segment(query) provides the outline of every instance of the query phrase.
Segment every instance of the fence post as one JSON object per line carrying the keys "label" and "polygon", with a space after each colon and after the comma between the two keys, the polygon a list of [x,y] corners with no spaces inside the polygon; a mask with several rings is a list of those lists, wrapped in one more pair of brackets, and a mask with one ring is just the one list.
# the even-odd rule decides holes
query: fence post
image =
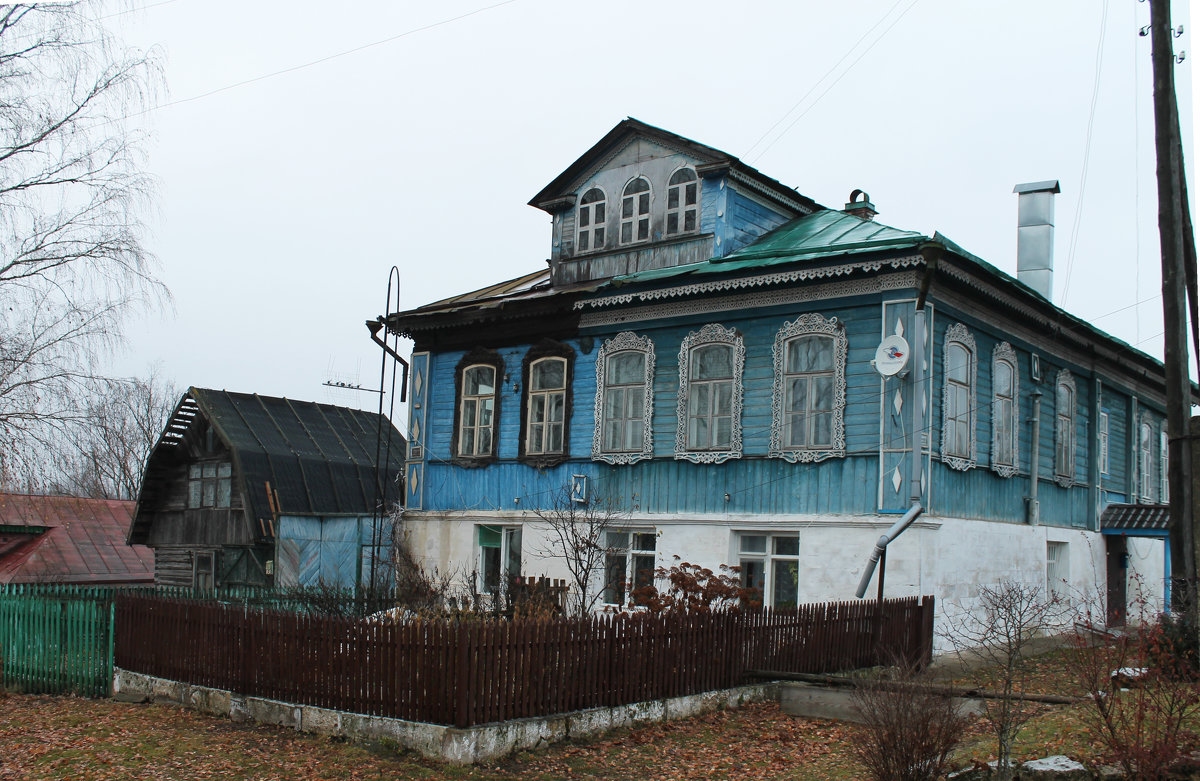
{"label": "fence post", "polygon": [[454,632],[454,641],[456,645],[456,673],[453,679],[454,692],[456,704],[455,717],[455,725],[460,728],[468,727],[468,702],[469,658],[468,639],[465,631],[466,625],[460,622],[456,622],[450,626]]}

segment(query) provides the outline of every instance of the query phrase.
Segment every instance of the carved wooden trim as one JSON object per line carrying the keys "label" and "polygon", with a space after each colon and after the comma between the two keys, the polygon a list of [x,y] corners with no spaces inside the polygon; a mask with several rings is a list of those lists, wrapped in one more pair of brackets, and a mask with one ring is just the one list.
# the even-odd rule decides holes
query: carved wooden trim
{"label": "carved wooden trim", "polygon": [[[992,358],[993,401],[992,406],[992,449],[991,454],[992,470],[1002,477],[1011,478],[1018,473],[1019,452],[1018,447],[1020,439],[1019,434],[1019,365],[1016,351],[1006,340],[994,347]],[[995,391],[995,380],[998,365],[1002,362],[1008,363],[1012,373],[1013,382],[1012,389],[1012,417],[1010,425],[1012,464],[998,463],[997,456],[1000,440],[999,417],[996,411],[996,404],[998,397]]]}
{"label": "carved wooden trim", "polygon": [[[835,317],[825,318],[818,314],[808,313],[788,322],[777,332],[773,347],[774,367],[774,384],[772,402],[772,423],[768,456],[783,459],[793,463],[808,463],[845,455],[845,433],[844,418],[846,387],[845,369],[848,341],[844,325]],[[785,381],[786,375],[786,342],[794,337],[809,334],[829,335],[834,341],[833,369],[834,381],[833,420],[831,448],[787,448],[783,447]]]}
{"label": "carved wooden trim", "polygon": [[[742,335],[732,328],[726,328],[718,324],[707,324],[698,331],[690,332],[682,341],[679,356],[679,388],[677,408],[678,420],[674,455],[676,459],[699,463],[714,464],[742,457],[742,435],[741,424],[743,397],[743,373],[745,358],[745,349]],[[733,389],[731,409],[731,432],[730,447],[726,450],[690,450],[687,446],[687,413],[689,397],[690,359],[692,351],[697,347],[711,343],[723,343],[733,346]]]}
{"label": "carved wooden trim", "polygon": [[[655,355],[653,341],[648,337],[640,337],[629,331],[624,331],[605,341],[598,350],[596,365],[595,424],[592,451],[592,459],[613,464],[630,464],[653,457],[653,433],[652,428],[654,367]],[[607,452],[603,451],[603,432],[606,389],[606,371],[608,356],[622,351],[639,351],[645,355],[645,374],[643,414],[643,436],[640,451]]]}
{"label": "carved wooden trim", "polygon": [[[975,398],[977,394],[977,347],[973,336],[963,324],[955,323],[946,332],[943,351],[943,386],[941,460],[952,468],[961,471],[969,470],[977,465],[976,423],[977,419]],[[952,343],[959,343],[968,351],[970,358],[968,396],[967,402],[968,406],[968,447],[966,455],[948,454],[948,418],[950,391],[946,362],[949,356],[949,348]]]}
{"label": "carved wooden trim", "polygon": [[[1075,379],[1069,369],[1061,369],[1056,376],[1055,385],[1055,457],[1054,461],[1055,481],[1060,487],[1067,488],[1074,484],[1075,463],[1077,446],[1077,435],[1076,408],[1078,401]],[[1068,430],[1064,431],[1059,422],[1062,411],[1058,409],[1058,388],[1066,386],[1071,392],[1071,408],[1066,416]],[[1058,456],[1061,449],[1061,439],[1069,436],[1069,457],[1065,472],[1061,471]]]}

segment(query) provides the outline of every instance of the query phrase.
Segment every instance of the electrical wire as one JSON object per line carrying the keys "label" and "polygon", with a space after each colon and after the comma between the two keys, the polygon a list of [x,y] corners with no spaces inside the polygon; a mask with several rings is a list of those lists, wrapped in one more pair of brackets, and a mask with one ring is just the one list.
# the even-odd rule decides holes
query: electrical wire
{"label": "electrical wire", "polygon": [[1066,300],[1070,284],[1079,235],[1085,198],[1096,111],[1101,81],[1104,45],[1108,16],[1109,0],[1104,0],[1101,12],[1101,21],[1096,50],[1092,93],[1085,137],[1084,152],[1078,195],[1069,246],[1067,263],[1062,295],[1058,305],[1063,306]]}
{"label": "electrical wire", "polygon": [[[759,153],[748,161],[755,162],[764,155],[779,141],[831,91],[904,17],[921,0],[913,0],[864,51],[860,53],[848,67],[793,120],[768,144]],[[824,80],[829,74],[827,73],[817,84]],[[890,8],[888,14],[892,13]],[[852,52],[854,47],[850,47]]]}

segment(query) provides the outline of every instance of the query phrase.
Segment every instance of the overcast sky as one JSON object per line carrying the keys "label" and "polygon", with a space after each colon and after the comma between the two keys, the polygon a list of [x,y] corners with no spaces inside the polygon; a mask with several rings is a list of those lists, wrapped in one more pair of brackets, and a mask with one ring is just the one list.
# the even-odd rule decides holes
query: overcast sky
{"label": "overcast sky", "polygon": [[[113,18],[127,44],[163,50],[169,93],[147,119],[153,135],[149,165],[161,186],[148,240],[175,298],[171,310],[131,325],[129,350],[117,359],[116,372],[135,375],[155,361],[181,388],[191,385],[372,407],[373,396],[328,390],[320,383],[333,378],[378,388],[379,354],[362,323],[384,311],[388,271],[399,266],[403,309],[543,268],[550,249],[550,218],[526,202],[626,115],[719,148],[831,208],[841,208],[855,187],[868,191],[884,224],[946,236],[1003,270],[1015,273],[1015,183],[1058,178],[1063,189],[1057,203],[1055,302],[1157,357],[1162,351],[1149,38],[1136,34],[1150,20],[1147,2],[1084,0],[859,0],[853,3],[608,0],[599,4],[545,0],[327,3],[200,0],[147,1],[145,10]],[[1191,28],[1175,44],[1189,55],[1177,68],[1186,148],[1191,153]],[[1187,25],[1186,6],[1176,0],[1176,22]]]}

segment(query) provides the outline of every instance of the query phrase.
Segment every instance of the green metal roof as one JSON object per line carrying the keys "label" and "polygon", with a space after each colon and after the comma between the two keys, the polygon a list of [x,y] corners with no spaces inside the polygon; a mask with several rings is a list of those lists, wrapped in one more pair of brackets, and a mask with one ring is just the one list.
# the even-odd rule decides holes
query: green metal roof
{"label": "green metal roof", "polygon": [[637,283],[688,275],[720,274],[768,267],[781,264],[861,253],[914,248],[930,239],[919,232],[901,230],[839,211],[824,210],[791,221],[766,234],[751,244],[725,257],[681,266],[658,269],[616,277],[611,281],[616,285]]}

